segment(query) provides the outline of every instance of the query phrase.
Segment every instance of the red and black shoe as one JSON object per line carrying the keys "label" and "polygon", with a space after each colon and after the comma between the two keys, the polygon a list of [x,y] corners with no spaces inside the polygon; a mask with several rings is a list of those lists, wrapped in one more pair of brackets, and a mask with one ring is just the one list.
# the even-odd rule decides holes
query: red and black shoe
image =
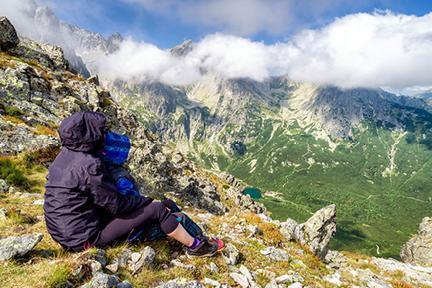
{"label": "red and black shoe", "polygon": [[189,257],[211,257],[215,255],[219,250],[219,246],[218,242],[203,236],[199,236],[196,238],[198,238],[200,242],[196,247],[192,248],[187,248],[186,251],[186,255]]}

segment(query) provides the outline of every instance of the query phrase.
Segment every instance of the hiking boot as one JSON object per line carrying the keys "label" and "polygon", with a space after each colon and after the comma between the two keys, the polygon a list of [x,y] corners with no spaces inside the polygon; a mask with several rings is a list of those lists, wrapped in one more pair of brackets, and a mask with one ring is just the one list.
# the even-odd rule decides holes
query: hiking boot
{"label": "hiking boot", "polygon": [[217,252],[222,251],[225,247],[225,246],[224,242],[220,239],[213,237],[209,240],[216,243],[217,243],[218,247],[218,248]]}
{"label": "hiking boot", "polygon": [[210,257],[212,256],[219,251],[219,247],[218,242],[215,241],[207,238],[208,237],[199,237],[200,243],[194,249],[188,248],[186,250],[186,255],[189,257]]}

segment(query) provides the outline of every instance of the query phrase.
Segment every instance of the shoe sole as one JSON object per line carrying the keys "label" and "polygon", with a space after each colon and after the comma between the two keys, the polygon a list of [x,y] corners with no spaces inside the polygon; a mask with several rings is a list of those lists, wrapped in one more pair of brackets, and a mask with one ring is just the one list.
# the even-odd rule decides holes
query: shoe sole
{"label": "shoe sole", "polygon": [[205,257],[207,258],[212,257],[218,252],[219,252],[218,250],[213,253],[211,253],[200,255],[192,255],[188,253],[186,253],[186,255],[189,259],[196,258]]}

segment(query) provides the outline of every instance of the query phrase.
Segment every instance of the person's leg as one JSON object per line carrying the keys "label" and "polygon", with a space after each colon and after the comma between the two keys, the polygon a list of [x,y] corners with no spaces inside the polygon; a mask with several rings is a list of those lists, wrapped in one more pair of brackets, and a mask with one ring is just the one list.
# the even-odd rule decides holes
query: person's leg
{"label": "person's leg", "polygon": [[103,247],[117,242],[124,241],[132,231],[132,230],[151,226],[158,223],[164,233],[185,245],[189,246],[193,243],[194,239],[179,223],[176,216],[169,211],[161,202],[154,201],[148,205],[131,213],[114,219],[105,226],[102,230],[95,245]]}
{"label": "person's leg", "polygon": [[195,238],[190,235],[184,228],[182,225],[178,225],[176,229],[172,232],[166,235],[180,242],[184,245],[188,247],[192,246],[194,242]]}

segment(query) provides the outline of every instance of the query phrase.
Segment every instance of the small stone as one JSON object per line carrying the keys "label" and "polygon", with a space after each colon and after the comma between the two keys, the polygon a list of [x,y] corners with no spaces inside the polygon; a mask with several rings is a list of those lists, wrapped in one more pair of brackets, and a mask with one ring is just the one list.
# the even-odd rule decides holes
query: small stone
{"label": "small stone", "polygon": [[281,276],[280,276],[275,279],[276,283],[281,284],[282,282],[282,284],[294,282],[292,280],[292,275],[288,275],[286,274]]}
{"label": "small stone", "polygon": [[224,259],[228,265],[235,265],[238,263],[240,256],[240,254],[236,247],[233,244],[229,243],[228,243],[225,248],[222,252],[222,255]]}
{"label": "small stone", "polygon": [[185,264],[175,259],[170,262],[174,267],[178,267],[188,270],[192,270],[192,271],[196,269],[197,268],[193,265],[191,264]]}
{"label": "small stone", "polygon": [[177,153],[173,155],[172,158],[172,162],[177,164],[182,162],[183,160],[183,156],[181,154]]}
{"label": "small stone", "polygon": [[4,208],[0,208],[0,220],[5,220],[7,217],[7,210]]}
{"label": "small stone", "polygon": [[270,246],[260,251],[260,253],[264,255],[273,260],[278,261],[287,261],[289,260],[289,256],[286,251],[272,246]]}
{"label": "small stone", "polygon": [[119,267],[121,268],[125,268],[127,266],[129,258],[131,257],[132,252],[128,249],[124,249],[120,254],[114,261],[115,262],[117,262]]}
{"label": "small stone", "polygon": [[254,281],[253,277],[251,273],[247,267],[243,265],[241,265],[239,269],[239,273],[240,271],[246,278],[249,282],[253,282]]}
{"label": "small stone", "polygon": [[248,288],[249,287],[249,283],[248,279],[244,275],[237,273],[230,273],[230,277],[237,283],[242,287],[244,288]]}
{"label": "small stone", "polygon": [[97,261],[91,260],[90,263],[90,265],[92,272],[93,275],[97,273],[102,271],[102,267],[101,263],[100,263]]}
{"label": "small stone", "polygon": [[0,193],[6,193],[8,192],[10,187],[9,186],[5,180],[4,179],[0,179]]}
{"label": "small stone", "polygon": [[250,234],[246,237],[249,238],[253,237],[261,233],[260,229],[257,226],[253,225],[248,225],[247,227],[247,231],[248,229],[250,233],[248,233]]}
{"label": "small stone", "polygon": [[0,240],[0,260],[8,260],[14,257],[18,256],[22,256],[26,254],[32,250],[43,238],[43,234],[39,233],[34,233],[36,234],[32,234],[21,236],[11,237],[5,238]]}
{"label": "small stone", "polygon": [[33,203],[33,205],[39,205],[43,206],[44,204],[44,200],[42,199],[37,199],[39,200],[35,200]]}
{"label": "small stone", "polygon": [[135,252],[131,254],[131,261],[134,262],[138,262],[142,255],[140,254],[142,253]]}
{"label": "small stone", "polygon": [[120,281],[119,281],[118,277],[114,276],[115,275],[110,275],[100,272],[99,272],[94,275],[94,277],[87,283],[80,287],[83,288],[108,288],[117,287]]}
{"label": "small stone", "polygon": [[94,254],[94,259],[101,264],[102,267],[105,267],[107,265],[106,252],[104,249],[97,249],[95,255]]}
{"label": "small stone", "polygon": [[88,82],[96,85],[99,85],[99,79],[97,75],[92,75],[94,76],[90,76],[87,80]]}
{"label": "small stone", "polygon": [[156,254],[153,248],[147,246],[139,253],[132,253],[131,258],[128,264],[132,274],[136,274],[144,265],[148,267],[152,267],[154,263],[155,256]]}
{"label": "small stone", "polygon": [[301,283],[297,282],[294,283],[287,287],[290,288],[303,288],[303,285]]}
{"label": "small stone", "polygon": [[118,262],[114,262],[110,264],[105,267],[106,269],[112,273],[117,273],[117,272],[119,268],[119,266]]}
{"label": "small stone", "polygon": [[117,285],[117,288],[133,288],[132,284],[130,283],[126,280],[122,282]]}
{"label": "small stone", "polygon": [[208,268],[211,272],[215,273],[218,273],[219,272],[219,268],[218,267],[214,262],[210,262],[209,266],[208,264]]}
{"label": "small stone", "polygon": [[335,272],[334,274],[331,274],[324,277],[324,280],[330,283],[331,284],[338,286],[340,286],[342,285],[341,276],[339,272]]}
{"label": "small stone", "polygon": [[212,287],[219,288],[221,287],[221,285],[218,281],[208,278],[204,278],[204,284],[205,284]]}

